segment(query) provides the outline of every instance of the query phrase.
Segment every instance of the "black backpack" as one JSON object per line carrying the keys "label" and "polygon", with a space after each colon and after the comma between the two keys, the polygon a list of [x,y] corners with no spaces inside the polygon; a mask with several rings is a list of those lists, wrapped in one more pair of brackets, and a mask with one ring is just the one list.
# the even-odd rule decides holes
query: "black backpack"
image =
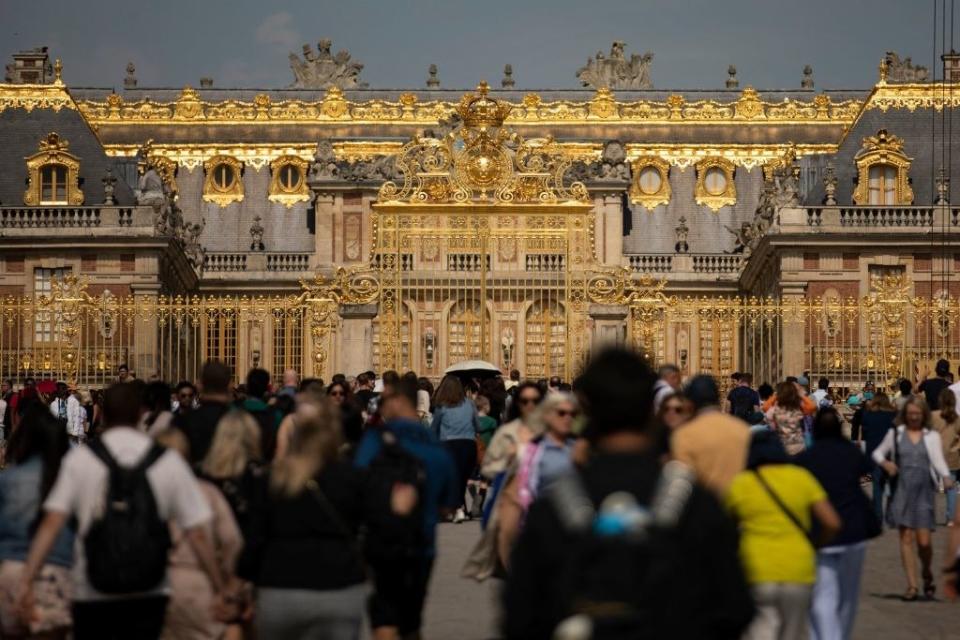
{"label": "black backpack", "polygon": [[171,539],[168,525],[159,516],[157,503],[146,474],[148,468],[167,451],[155,444],[133,468],[121,467],[100,440],[90,443],[90,450],[108,467],[109,476],[103,514],[92,523],[84,539],[88,579],[95,589],[106,594],[121,594],[143,592],[157,587],[165,578]]}
{"label": "black backpack", "polygon": [[[371,562],[396,558],[411,557],[422,554],[425,543],[423,519],[423,503],[426,497],[426,473],[422,461],[400,445],[395,434],[384,428],[381,432],[381,450],[368,466],[364,496],[365,502],[366,525],[364,549]],[[410,514],[402,516],[393,513],[391,506],[392,489],[396,483],[408,484],[415,487],[417,494],[416,505]]]}
{"label": "black backpack", "polygon": [[[665,466],[649,505],[638,505],[632,494],[616,491],[605,497],[598,509],[587,494],[579,474],[571,473],[555,481],[547,493],[564,531],[571,538],[569,554],[559,574],[563,619],[555,632],[557,638],[588,625],[591,640],[646,637],[646,631],[671,604],[664,600],[676,597],[663,586],[673,583],[676,573],[676,562],[683,552],[674,532],[694,487],[694,479],[690,471],[675,461]],[[630,508],[634,519],[625,521],[631,526],[622,532],[612,531],[603,521],[607,512],[616,514],[619,510],[618,506]]]}

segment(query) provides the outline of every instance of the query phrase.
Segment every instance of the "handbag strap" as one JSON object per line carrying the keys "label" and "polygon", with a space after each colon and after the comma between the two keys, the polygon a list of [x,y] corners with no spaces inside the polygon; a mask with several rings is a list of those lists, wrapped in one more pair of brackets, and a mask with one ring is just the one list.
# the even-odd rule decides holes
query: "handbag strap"
{"label": "handbag strap", "polygon": [[803,525],[799,519],[786,505],[779,496],[768,483],[759,471],[759,468],[752,471],[762,487],[783,513],[803,534],[806,538],[812,542],[810,531]]}
{"label": "handbag strap", "polygon": [[335,507],[326,496],[320,488],[315,479],[312,479],[307,482],[306,486],[322,509],[330,519],[334,525],[345,538],[356,557],[362,567],[365,566],[365,558],[360,548],[358,541],[357,536],[349,526],[345,522]]}

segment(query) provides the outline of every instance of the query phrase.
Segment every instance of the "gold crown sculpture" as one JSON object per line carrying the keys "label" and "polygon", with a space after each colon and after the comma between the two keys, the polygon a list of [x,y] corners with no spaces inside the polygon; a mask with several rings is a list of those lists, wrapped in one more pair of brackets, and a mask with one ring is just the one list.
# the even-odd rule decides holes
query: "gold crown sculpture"
{"label": "gold crown sculpture", "polygon": [[500,127],[513,108],[510,104],[488,97],[489,87],[487,81],[481,81],[477,88],[477,94],[468,93],[463,96],[456,110],[467,127],[474,128],[489,128]]}

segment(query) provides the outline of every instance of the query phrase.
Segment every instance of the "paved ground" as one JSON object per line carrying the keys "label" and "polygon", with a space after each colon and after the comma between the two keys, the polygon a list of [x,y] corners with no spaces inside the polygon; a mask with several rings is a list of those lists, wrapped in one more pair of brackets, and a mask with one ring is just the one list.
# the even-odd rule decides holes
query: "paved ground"
{"label": "paved ground", "polygon": [[[900,564],[896,533],[891,531],[871,543],[868,551],[858,616],[854,638],[868,640],[960,639],[960,603],[951,604],[939,599],[927,602],[904,603],[899,599],[906,587]],[[424,636],[425,640],[489,640],[498,637],[496,621],[498,610],[496,604],[497,580],[481,584],[459,578],[459,571],[463,560],[480,533],[477,523],[465,523],[460,525],[442,524],[439,533],[440,553],[427,603]],[[935,534],[934,568],[941,566],[945,547],[947,529],[941,528]],[[938,592],[943,588],[938,583]]]}

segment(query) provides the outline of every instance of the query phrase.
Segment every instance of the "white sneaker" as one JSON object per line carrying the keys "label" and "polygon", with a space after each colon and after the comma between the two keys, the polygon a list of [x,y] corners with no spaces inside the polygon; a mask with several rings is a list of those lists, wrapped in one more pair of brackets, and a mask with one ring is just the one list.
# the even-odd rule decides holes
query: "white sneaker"
{"label": "white sneaker", "polygon": [[462,523],[466,520],[466,516],[463,509],[459,508],[456,512],[453,519],[453,523],[458,524]]}

